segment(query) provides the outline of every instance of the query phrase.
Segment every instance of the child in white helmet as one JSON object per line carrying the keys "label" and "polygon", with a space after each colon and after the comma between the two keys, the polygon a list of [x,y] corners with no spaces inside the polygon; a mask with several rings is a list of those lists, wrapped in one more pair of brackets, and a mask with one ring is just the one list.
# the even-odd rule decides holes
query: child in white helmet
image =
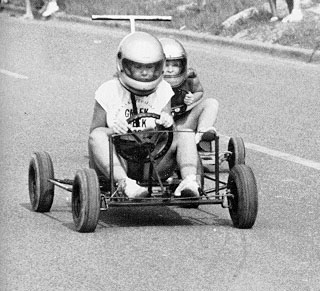
{"label": "child in white helmet", "polygon": [[[163,73],[165,60],[162,47],[158,39],[147,33],[141,32],[134,32],[125,37],[120,43],[117,55],[117,74],[115,78],[104,83],[96,90],[94,111],[90,130],[89,147],[90,165],[106,177],[110,177],[109,142],[108,136],[116,133],[121,134],[127,133],[129,129],[135,131],[134,126],[140,126],[139,131],[153,125],[144,123],[145,128],[140,124],[129,125],[126,120],[133,114],[144,112],[160,114],[160,118],[155,122],[167,128],[173,125],[170,100],[174,93],[168,83],[163,80]],[[178,164],[183,180],[175,191],[175,196],[199,196],[199,185],[196,179],[198,157],[193,133],[174,133],[173,142],[169,150],[163,158],[157,160],[157,168],[162,177],[167,178],[174,170]],[[148,195],[147,189],[137,184],[135,180],[128,177],[127,170],[128,164],[114,151],[114,178],[118,185],[122,185],[124,193],[130,198],[142,198]]]}
{"label": "child in white helmet", "polygon": [[178,40],[171,38],[164,38],[160,39],[166,58],[166,62],[164,78],[171,86],[175,94],[172,99],[171,103],[173,108],[174,118],[177,129],[191,129],[195,131],[196,135],[195,139],[199,150],[209,150],[210,144],[209,144],[214,138],[216,132],[214,126],[217,116],[219,104],[217,100],[212,98],[204,98],[203,94],[204,92],[203,88],[195,70],[188,67],[187,54],[183,46]]}

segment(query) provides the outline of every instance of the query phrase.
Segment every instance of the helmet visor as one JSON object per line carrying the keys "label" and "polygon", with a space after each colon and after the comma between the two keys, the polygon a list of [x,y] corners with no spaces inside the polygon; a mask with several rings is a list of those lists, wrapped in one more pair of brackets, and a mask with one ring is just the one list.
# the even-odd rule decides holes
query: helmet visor
{"label": "helmet visor", "polygon": [[129,77],[137,81],[144,82],[150,82],[156,80],[162,75],[164,62],[165,61],[161,60],[157,62],[144,64],[144,63],[135,62],[127,59],[123,59],[122,62],[122,66],[125,74]]}

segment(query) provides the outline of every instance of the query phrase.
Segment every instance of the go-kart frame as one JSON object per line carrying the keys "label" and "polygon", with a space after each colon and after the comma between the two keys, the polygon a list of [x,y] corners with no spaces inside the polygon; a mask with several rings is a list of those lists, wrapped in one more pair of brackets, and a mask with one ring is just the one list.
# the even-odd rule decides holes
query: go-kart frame
{"label": "go-kart frame", "polygon": [[[252,169],[245,164],[245,146],[241,137],[230,137],[226,151],[220,153],[219,146],[219,137],[217,133],[211,144],[211,150],[207,152],[199,152],[199,170],[200,180],[199,197],[174,197],[174,191],[181,181],[178,169],[166,180],[160,179],[154,157],[166,147],[172,142],[172,135],[178,131],[169,130],[160,130],[148,131],[148,137],[143,136],[144,132],[110,136],[110,177],[100,176],[93,168],[84,168],[77,170],[74,179],[59,179],[55,178],[52,159],[47,152],[33,152],[29,165],[29,193],[32,209],[37,212],[50,212],[54,197],[54,187],[56,186],[72,193],[71,205],[73,218],[76,230],[80,232],[93,232],[96,228],[99,219],[100,211],[106,211],[112,207],[159,206],[179,206],[187,208],[197,208],[201,205],[218,204],[224,208],[228,208],[234,226],[238,228],[250,228],[254,225],[258,210],[258,192],[256,180]],[[124,159],[129,159],[127,154],[122,155],[121,138],[132,136],[137,148],[142,150],[141,162],[150,164],[150,174],[148,178],[137,182],[141,185],[148,188],[149,196],[142,199],[131,199],[127,197],[114,181],[113,171],[114,167],[113,158],[114,147]],[[220,165],[224,162],[229,164],[228,178],[220,179]],[[161,136],[161,147],[155,147],[150,142],[150,137],[154,136]],[[131,162],[139,160],[139,149],[135,152],[136,157]],[[131,143],[129,152],[132,152],[133,147]],[[151,147],[150,151],[146,151],[146,147]]]}

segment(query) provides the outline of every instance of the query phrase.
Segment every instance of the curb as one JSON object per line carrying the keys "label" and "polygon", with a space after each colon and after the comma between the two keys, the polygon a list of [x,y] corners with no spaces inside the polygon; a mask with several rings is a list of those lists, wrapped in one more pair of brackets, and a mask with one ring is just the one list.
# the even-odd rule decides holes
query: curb
{"label": "curb", "polygon": [[[171,29],[166,29],[144,24],[137,23],[136,27],[148,32],[153,33],[163,34],[167,36],[169,35],[187,40],[208,43],[231,48],[236,48],[244,50],[258,52],[278,57],[301,61],[306,63],[319,64],[320,62],[320,49],[318,45],[314,50],[308,49],[291,47],[274,44],[268,44],[256,41],[247,41],[211,35],[207,33],[199,33],[192,31],[182,31]],[[72,22],[83,23],[91,25],[103,26],[113,28],[117,28],[130,29],[129,23],[122,23],[111,21],[107,23],[102,21],[93,22],[90,18],[81,16],[65,14],[66,13],[56,13],[55,18],[63,21]],[[24,13],[24,8],[8,4],[3,7],[7,10],[22,13]]]}

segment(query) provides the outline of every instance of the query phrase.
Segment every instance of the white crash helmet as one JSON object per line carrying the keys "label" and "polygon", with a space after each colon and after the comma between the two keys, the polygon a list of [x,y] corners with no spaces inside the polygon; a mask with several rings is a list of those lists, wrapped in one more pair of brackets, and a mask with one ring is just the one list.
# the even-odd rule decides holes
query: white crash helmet
{"label": "white crash helmet", "polygon": [[[142,32],[133,32],[125,37],[119,44],[117,56],[117,71],[120,82],[124,87],[134,94],[141,96],[146,96],[154,92],[163,78],[165,58],[161,44],[157,38],[148,33]],[[147,78],[135,78],[132,73],[133,66],[142,66],[140,65],[146,66],[150,65],[150,66],[154,65],[155,69],[152,75]]]}
{"label": "white crash helmet", "polygon": [[164,73],[164,79],[174,88],[179,87],[187,78],[187,54],[183,46],[178,40],[171,38],[161,38],[160,41],[162,45],[166,59],[167,60],[180,60],[182,65],[182,68],[178,75],[166,75],[166,73]]}

